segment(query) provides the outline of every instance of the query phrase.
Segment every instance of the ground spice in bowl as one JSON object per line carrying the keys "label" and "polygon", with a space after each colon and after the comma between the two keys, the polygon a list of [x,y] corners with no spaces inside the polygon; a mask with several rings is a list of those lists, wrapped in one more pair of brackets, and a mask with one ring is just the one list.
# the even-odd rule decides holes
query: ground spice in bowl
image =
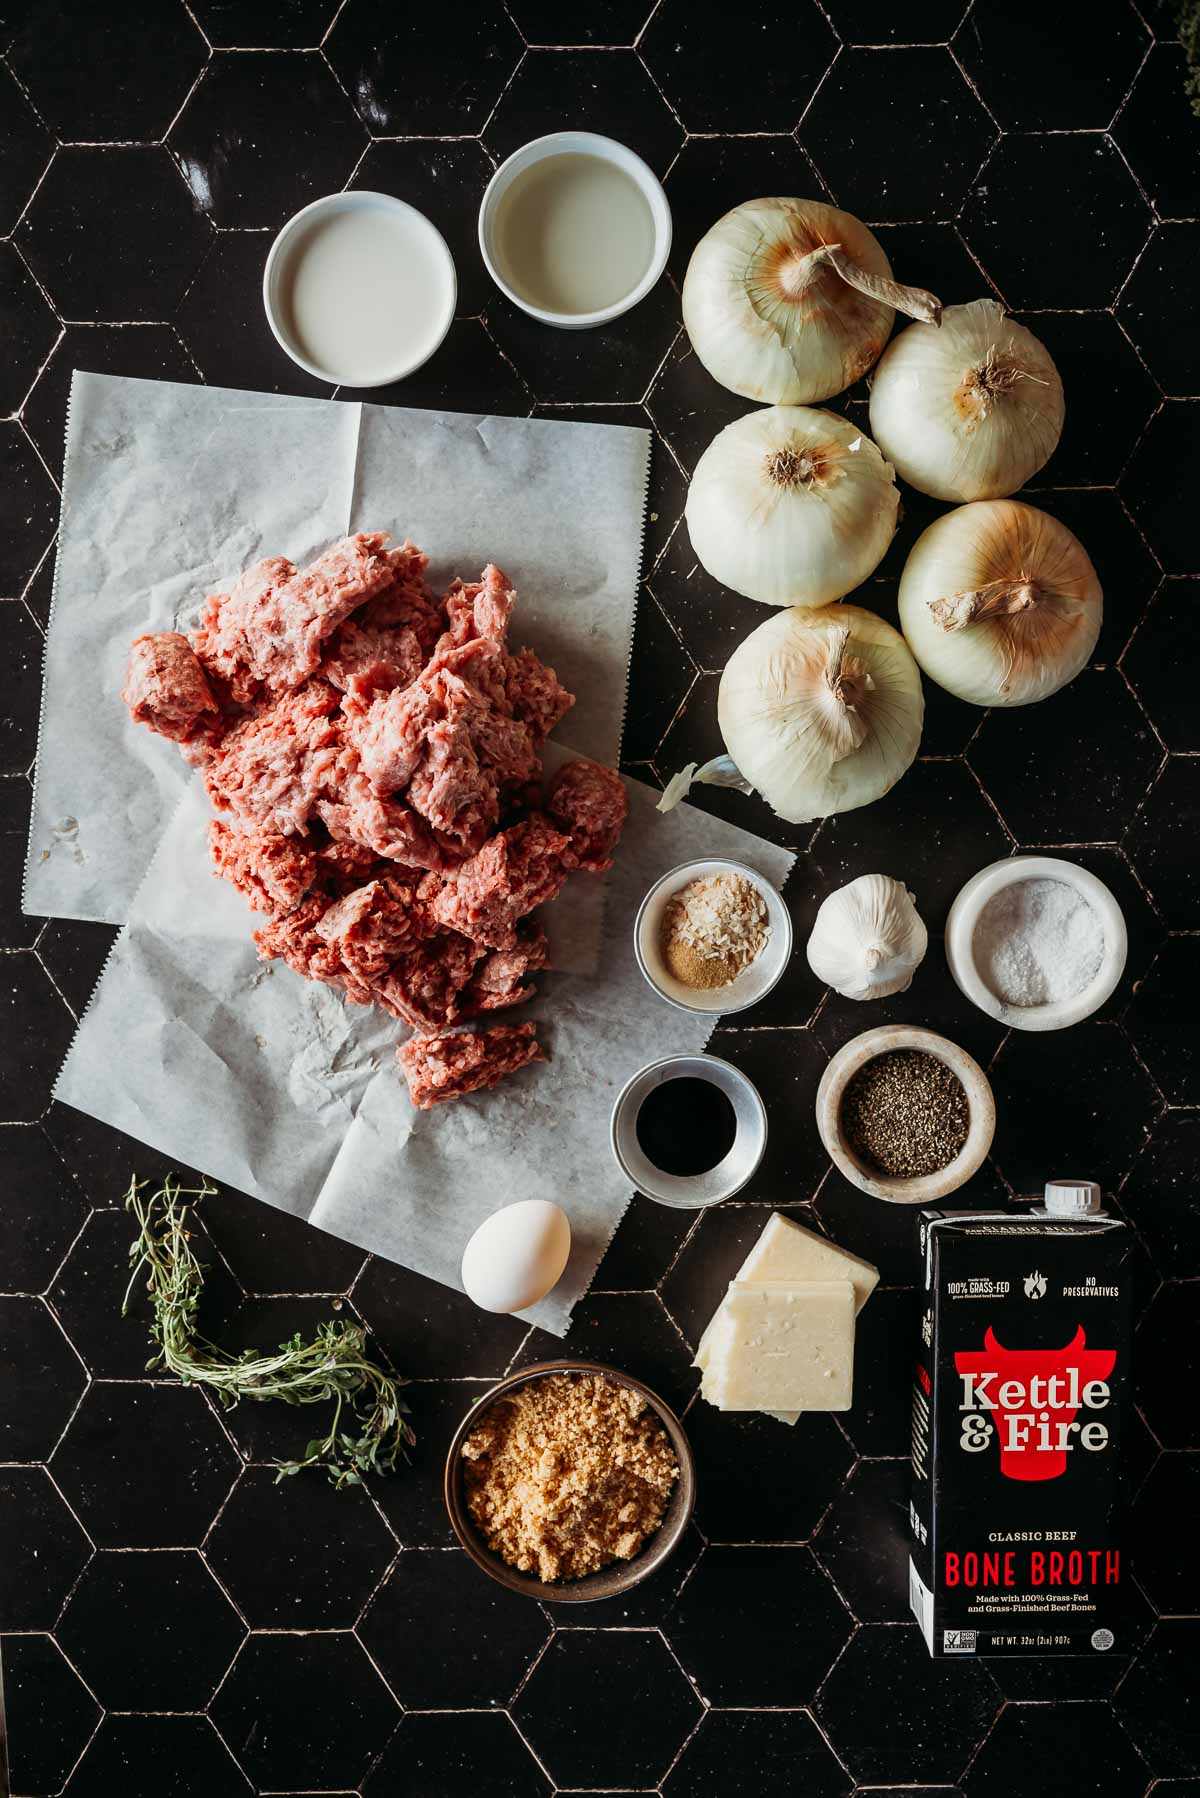
{"label": "ground spice in bowl", "polygon": [[920,1177],[938,1173],[956,1159],[967,1139],[971,1116],[964,1086],[952,1069],[936,1056],[922,1050],[888,1051],[869,1060],[849,1079],[838,1110],[842,1132],[851,1151],[868,1170],[896,1179]]}
{"label": "ground spice in bowl", "polygon": [[556,1373],[524,1383],[491,1404],[465,1439],[461,1450],[467,1510],[486,1545],[514,1568],[548,1582],[580,1578],[636,1554],[661,1523],[680,1470],[676,1454],[658,1416],[640,1392],[599,1375]]}
{"label": "ground spice in bowl", "polygon": [[661,950],[666,967],[675,979],[691,989],[712,990],[729,985],[760,955],[770,936],[767,904],[756,886],[742,874],[728,870],[692,879],[674,895],[664,910],[661,933]]}

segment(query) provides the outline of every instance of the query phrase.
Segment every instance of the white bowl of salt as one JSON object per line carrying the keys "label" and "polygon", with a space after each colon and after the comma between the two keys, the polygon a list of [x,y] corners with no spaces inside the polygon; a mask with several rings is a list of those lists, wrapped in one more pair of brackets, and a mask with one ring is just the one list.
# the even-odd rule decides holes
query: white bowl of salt
{"label": "white bowl of salt", "polygon": [[1011,1028],[1035,1031],[1057,1030],[1072,1025],[1094,1013],[1111,995],[1123,972],[1127,951],[1127,932],[1122,912],[1110,890],[1092,873],[1066,860],[1040,856],[1021,856],[993,863],[976,874],[956,896],[947,921],[945,944],[950,971],[962,992],[982,1010]]}

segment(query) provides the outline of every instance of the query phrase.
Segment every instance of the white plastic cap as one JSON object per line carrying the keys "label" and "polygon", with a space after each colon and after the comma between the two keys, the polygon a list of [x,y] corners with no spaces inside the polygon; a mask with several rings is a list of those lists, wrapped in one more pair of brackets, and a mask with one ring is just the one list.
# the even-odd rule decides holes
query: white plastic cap
{"label": "white plastic cap", "polygon": [[1101,1204],[1101,1189],[1096,1182],[1084,1180],[1060,1180],[1046,1183],[1044,1197],[1045,1210],[1049,1215],[1067,1217],[1088,1215],[1099,1211]]}

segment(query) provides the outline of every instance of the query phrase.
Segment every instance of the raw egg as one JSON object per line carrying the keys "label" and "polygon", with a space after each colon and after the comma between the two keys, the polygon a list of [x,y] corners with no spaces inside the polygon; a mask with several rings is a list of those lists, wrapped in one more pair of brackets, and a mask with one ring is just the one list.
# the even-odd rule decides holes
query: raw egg
{"label": "raw egg", "polygon": [[470,1238],[462,1257],[461,1274],[464,1291],[482,1309],[496,1313],[510,1313],[525,1309],[544,1297],[560,1279],[570,1253],[571,1235],[569,1220],[559,1205],[543,1200],[527,1200],[504,1207],[485,1220]]}

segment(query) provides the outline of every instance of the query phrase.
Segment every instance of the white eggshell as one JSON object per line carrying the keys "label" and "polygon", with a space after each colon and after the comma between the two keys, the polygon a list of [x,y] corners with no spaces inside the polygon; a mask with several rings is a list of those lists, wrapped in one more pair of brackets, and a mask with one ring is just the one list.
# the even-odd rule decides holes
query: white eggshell
{"label": "white eggshell", "polygon": [[504,1207],[485,1220],[470,1238],[463,1255],[461,1273],[464,1290],[481,1309],[497,1313],[510,1313],[525,1309],[544,1297],[559,1280],[570,1253],[571,1235],[569,1220],[560,1206],[544,1200],[527,1200]]}

